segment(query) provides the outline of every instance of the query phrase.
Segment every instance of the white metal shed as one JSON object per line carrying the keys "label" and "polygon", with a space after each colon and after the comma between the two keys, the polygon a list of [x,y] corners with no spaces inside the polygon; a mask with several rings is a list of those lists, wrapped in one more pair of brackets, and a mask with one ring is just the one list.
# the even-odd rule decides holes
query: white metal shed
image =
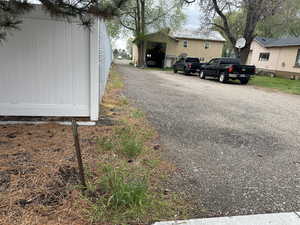
{"label": "white metal shed", "polygon": [[24,16],[22,25],[20,26],[21,30],[14,31],[0,47],[0,116],[45,116],[88,117],[93,121],[98,120],[100,101],[103,95],[112,58],[110,40],[103,20],[98,20],[90,30],[80,25],[78,21],[74,21],[69,23],[62,19],[54,19],[45,13],[41,8],[37,7],[37,9]]}

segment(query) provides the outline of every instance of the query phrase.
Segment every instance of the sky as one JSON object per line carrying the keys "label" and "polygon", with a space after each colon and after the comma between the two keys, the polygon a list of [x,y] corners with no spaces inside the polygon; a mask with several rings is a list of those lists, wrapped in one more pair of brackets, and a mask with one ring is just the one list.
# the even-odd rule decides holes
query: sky
{"label": "sky", "polygon": [[[190,29],[195,29],[199,28],[200,20],[200,13],[199,6],[194,4],[193,5],[187,6],[183,9],[183,11],[186,16],[186,21],[184,25],[183,24],[183,28]],[[121,38],[113,42],[113,48],[124,49],[126,49],[127,42],[127,38]]]}

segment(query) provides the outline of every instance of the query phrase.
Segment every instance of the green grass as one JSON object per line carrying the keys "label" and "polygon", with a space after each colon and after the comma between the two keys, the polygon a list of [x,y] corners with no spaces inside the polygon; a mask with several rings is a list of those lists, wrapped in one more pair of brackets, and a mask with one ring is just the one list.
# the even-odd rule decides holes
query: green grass
{"label": "green grass", "polygon": [[110,79],[108,83],[108,88],[109,90],[114,89],[120,89],[124,87],[124,83],[119,75],[116,71],[112,70],[110,74]]}
{"label": "green grass", "polygon": [[101,149],[105,151],[109,151],[113,150],[114,146],[114,142],[112,138],[113,137],[102,137],[97,140],[97,144]]}
{"label": "green grass", "polygon": [[116,133],[117,133],[119,149],[119,152],[128,158],[131,159],[138,157],[142,152],[143,148],[143,144],[141,139],[140,141],[140,137],[136,134],[138,134],[134,128],[129,126],[128,127],[124,127],[120,129],[118,129]]}
{"label": "green grass", "polygon": [[129,100],[124,96],[121,96],[120,99],[120,104],[121,106],[125,106],[129,104]]}
{"label": "green grass", "polygon": [[108,137],[98,138],[97,142],[99,149],[105,152],[106,151],[113,151],[116,153],[126,157],[129,159],[134,159],[136,158],[142,153],[143,149],[143,136],[138,135],[137,131],[132,127],[128,125],[127,126],[119,128],[117,128],[112,136]]}
{"label": "green grass", "polygon": [[137,119],[142,118],[144,117],[144,113],[141,111],[137,109],[135,111],[134,109],[130,116],[133,118]]}
{"label": "green grass", "polygon": [[97,186],[102,191],[102,196],[95,202],[91,204],[90,219],[94,222],[104,222],[106,220],[111,223],[115,222],[118,223],[125,220],[125,221],[129,219],[140,220],[145,216],[149,208],[154,208],[153,201],[149,192],[148,187],[147,179],[144,177],[138,177],[135,175],[134,177],[127,171],[119,168],[117,169],[110,166],[103,166],[103,176],[99,180]]}
{"label": "green grass", "polygon": [[294,94],[300,94],[300,80],[290,80],[282,78],[276,78],[278,77],[273,78],[265,76],[255,76],[255,77],[251,79],[250,84],[262,87],[265,87],[274,89],[289,93]]}

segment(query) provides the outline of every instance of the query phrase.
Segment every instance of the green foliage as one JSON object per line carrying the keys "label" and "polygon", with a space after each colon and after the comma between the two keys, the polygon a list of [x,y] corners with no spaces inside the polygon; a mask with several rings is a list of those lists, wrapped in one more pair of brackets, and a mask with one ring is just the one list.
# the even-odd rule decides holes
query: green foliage
{"label": "green foliage", "polygon": [[144,36],[151,30],[158,30],[167,28],[176,29],[181,26],[184,22],[186,18],[182,10],[182,6],[181,1],[173,0],[162,0],[158,1],[152,0],[145,0],[145,25],[144,29],[145,33],[141,33],[141,30],[136,30],[137,26],[136,21],[137,23],[137,18],[134,12],[137,7],[137,0],[129,0],[126,4],[127,7],[124,7],[122,10],[120,19],[123,25],[123,32],[128,34],[128,30],[134,33],[135,39],[143,40]]}
{"label": "green foliage", "polygon": [[110,74],[110,82],[108,84],[108,89],[119,89],[124,87],[124,84],[120,76],[114,71],[113,70]]}
{"label": "green foliage", "polygon": [[109,151],[113,150],[114,146],[114,139],[113,141],[112,137],[101,137],[103,138],[99,138],[97,141],[97,145],[100,146],[101,150],[108,151]]}
{"label": "green foliage", "polygon": [[143,140],[144,140],[143,136],[139,136],[138,132],[133,128],[131,127],[124,127],[116,129],[115,134],[109,137],[105,137],[98,139],[97,143],[101,151],[113,151],[130,159],[134,159],[140,155],[142,153],[143,149]]}
{"label": "green foliage", "polygon": [[278,77],[273,78],[265,76],[255,76],[252,80],[251,78],[250,84],[252,84],[258,86],[276,89],[281,91],[293,94],[297,94],[300,95],[300,80],[290,80],[282,78],[276,78]]}
{"label": "green foliage", "polygon": [[[40,0],[39,2],[43,7],[43,9],[49,13],[53,17],[65,18],[68,23],[74,18],[78,18],[82,25],[89,27],[93,24],[96,17],[107,18],[111,19],[115,16],[119,15],[119,10],[124,4],[128,0],[111,0],[93,1],[89,0],[67,1]],[[26,13],[35,8],[29,1],[17,0],[8,0],[4,1],[0,1],[0,40],[5,38],[9,30],[14,29],[18,29],[20,24],[22,23],[21,16]]]}
{"label": "green foliage", "polygon": [[283,5],[281,9],[276,15],[266,18],[259,23],[257,29],[257,35],[265,37],[274,38],[286,36],[300,36],[300,0],[286,0]]}
{"label": "green foliage", "polygon": [[128,99],[124,96],[123,95],[120,99],[120,105],[128,105],[129,103]]}
{"label": "green foliage", "polygon": [[128,138],[123,138],[121,141],[121,147],[120,149],[123,154],[129,158],[135,158],[139,155],[141,154],[142,150],[142,144],[134,138],[133,138],[129,136]]}
{"label": "green foliage", "polygon": [[142,153],[143,147],[142,141],[140,140],[139,139],[136,133],[133,128],[129,127],[124,127],[126,128],[119,129],[117,132],[118,137],[119,141],[119,152],[125,156],[130,159],[132,159],[137,157]]}
{"label": "green foliage", "polygon": [[144,113],[142,111],[135,109],[137,110],[135,110],[131,113],[131,117],[134,118],[138,119],[139,118],[143,118],[144,117]]}
{"label": "green foliage", "polygon": [[147,211],[149,214],[149,210],[155,206],[149,192],[148,187],[147,179],[144,177],[139,177],[135,174],[133,175],[127,171],[119,169],[112,168],[111,166],[107,166],[103,168],[103,175],[97,183],[98,188],[104,193],[97,201],[91,204],[90,213],[90,217],[93,222],[111,222],[120,223],[120,221],[133,220],[141,221],[144,216],[147,216]]}
{"label": "green foliage", "polygon": [[115,168],[107,167],[104,169],[105,175],[101,181],[100,186],[104,192],[109,193],[110,197],[108,198],[107,205],[108,207],[113,209],[124,208],[142,208],[148,199],[148,189],[146,180],[141,178],[137,179],[129,180],[128,179],[129,174],[123,171],[114,169]]}

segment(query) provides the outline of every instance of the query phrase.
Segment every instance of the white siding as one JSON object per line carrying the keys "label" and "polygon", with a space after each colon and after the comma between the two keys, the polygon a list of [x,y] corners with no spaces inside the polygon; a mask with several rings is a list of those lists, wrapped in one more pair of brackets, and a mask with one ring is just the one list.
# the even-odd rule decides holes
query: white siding
{"label": "white siding", "polygon": [[99,51],[100,69],[100,98],[101,100],[104,94],[107,81],[112,61],[112,48],[110,38],[107,31],[105,24],[103,20],[100,20],[100,47]]}
{"label": "white siding", "polygon": [[75,23],[69,24],[62,21],[56,21],[48,19],[25,18],[20,31],[15,31],[3,44],[0,48],[0,60],[1,64],[0,73],[0,115],[45,116],[89,116],[89,32]]}
{"label": "white siding", "polygon": [[111,43],[106,29],[105,22],[97,20],[91,31],[79,25],[78,21],[68,23],[62,20],[55,20],[46,15],[40,10],[35,10],[25,17],[19,31],[14,31],[0,47],[0,116],[63,116],[90,117],[91,120],[98,120],[99,112],[99,104],[104,92],[112,58],[112,54]]}

